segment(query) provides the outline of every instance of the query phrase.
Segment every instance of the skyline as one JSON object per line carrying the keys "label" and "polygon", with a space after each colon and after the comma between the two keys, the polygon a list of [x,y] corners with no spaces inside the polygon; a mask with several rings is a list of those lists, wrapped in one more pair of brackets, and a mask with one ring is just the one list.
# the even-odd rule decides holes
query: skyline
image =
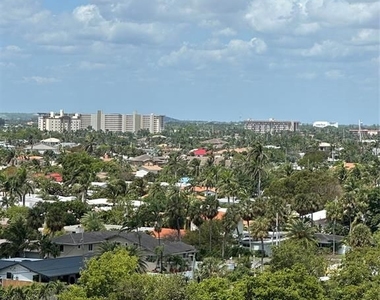
{"label": "skyline", "polygon": [[0,2],[0,112],[13,112],[63,111],[83,113],[101,110],[105,113],[130,113],[134,111],[145,114],[160,114],[182,120],[225,121],[242,121],[248,119],[296,120],[306,124],[316,121],[329,121],[341,124],[355,124],[360,120],[365,124],[380,124],[379,75],[380,40],[379,21],[380,5],[379,1],[331,0],[254,0],[194,0],[183,2],[167,0],[132,0],[128,1],[106,0],[67,0],[63,1],[33,0],[5,0]]}

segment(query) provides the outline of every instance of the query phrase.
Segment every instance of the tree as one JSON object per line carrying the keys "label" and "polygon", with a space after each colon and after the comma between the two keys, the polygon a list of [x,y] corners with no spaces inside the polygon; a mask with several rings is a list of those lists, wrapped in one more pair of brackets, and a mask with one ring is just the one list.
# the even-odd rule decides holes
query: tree
{"label": "tree", "polygon": [[35,235],[31,228],[27,227],[26,219],[19,215],[14,219],[10,223],[4,231],[3,236],[7,241],[0,245],[0,255],[3,257],[24,257],[25,255],[24,251],[27,249],[32,249],[36,246],[32,241],[35,237]]}
{"label": "tree", "polygon": [[100,231],[105,230],[105,227],[98,213],[94,212],[95,211],[91,211],[86,213],[85,213],[81,219],[81,223],[86,231]]}
{"label": "tree", "polygon": [[238,225],[241,218],[240,214],[238,210],[238,206],[236,205],[231,205],[227,210],[222,219],[223,236],[222,253],[222,257],[224,260],[225,256],[225,250],[227,239],[228,236],[232,234],[234,230],[238,229]]}
{"label": "tree", "polygon": [[319,255],[317,246],[316,245],[305,248],[303,244],[298,240],[287,240],[282,242],[277,246],[272,247],[272,254],[271,258],[270,267],[271,272],[274,272],[282,270],[293,269],[298,265],[302,265],[306,270],[309,274],[315,276],[325,276],[327,265],[327,263],[324,256]]}
{"label": "tree", "polygon": [[52,241],[50,237],[46,235],[40,235],[39,238],[37,245],[38,245],[40,253],[40,257],[43,258],[49,258],[50,256],[54,258],[58,257],[60,254],[59,246],[53,242]]}
{"label": "tree", "polygon": [[205,200],[204,200],[201,208],[203,217],[208,220],[209,226],[210,227],[209,232],[210,236],[209,237],[209,243],[210,241],[209,247],[211,253],[212,245],[212,235],[211,237],[212,231],[211,229],[212,225],[212,221],[217,215],[218,214],[219,202],[216,196],[207,196]]}
{"label": "tree", "polygon": [[66,224],[65,220],[67,215],[67,211],[64,210],[64,203],[60,202],[57,202],[50,206],[46,214],[45,219],[46,226],[52,235],[62,230]]}
{"label": "tree", "polygon": [[264,272],[255,277],[251,276],[245,278],[237,284],[237,289],[244,294],[244,300],[271,300],[275,299],[288,300],[307,300],[312,299],[321,300],[325,300],[324,291],[317,277],[310,275],[305,268],[299,265],[296,268],[288,270],[281,270],[274,272]]}
{"label": "tree", "polygon": [[358,224],[353,227],[353,228],[348,237],[348,242],[349,246],[355,249],[356,248],[364,247],[369,246],[373,243],[373,240],[371,232],[369,228],[364,224]]}
{"label": "tree", "polygon": [[312,247],[310,246],[316,245],[316,241],[314,236],[315,230],[314,226],[312,228],[311,222],[307,220],[298,218],[294,218],[289,221],[289,222],[287,226],[287,235],[290,239],[299,241],[305,248]]}
{"label": "tree", "polygon": [[166,210],[165,215],[168,219],[168,223],[169,227],[177,230],[177,237],[180,242],[181,239],[181,229],[183,228],[187,214],[189,206],[189,201],[188,201],[186,192],[181,191],[175,187],[171,187],[168,192],[167,197],[168,201]]}
{"label": "tree", "polygon": [[137,258],[130,255],[126,249],[121,248],[113,252],[106,252],[96,259],[87,260],[85,269],[81,272],[81,276],[79,281],[79,285],[83,290],[85,296],[89,298],[94,297],[110,299],[117,289],[120,283],[126,280],[135,272],[137,265]]}
{"label": "tree", "polygon": [[267,218],[260,216],[253,221],[251,225],[250,232],[253,238],[258,239],[261,241],[261,267],[263,271],[264,265],[264,258],[265,254],[264,243],[264,238],[267,237],[268,233],[268,228],[270,224],[269,220]]}
{"label": "tree", "polygon": [[333,222],[333,255],[335,255],[336,246],[335,243],[335,237],[336,223],[337,221],[342,219],[343,217],[343,204],[336,199],[327,203],[326,204],[326,215],[328,220]]}

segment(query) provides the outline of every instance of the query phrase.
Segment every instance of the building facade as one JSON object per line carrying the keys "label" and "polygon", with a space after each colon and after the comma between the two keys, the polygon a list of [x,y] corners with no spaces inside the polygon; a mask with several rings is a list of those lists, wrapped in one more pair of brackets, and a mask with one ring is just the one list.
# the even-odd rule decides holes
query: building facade
{"label": "building facade", "polygon": [[63,110],[62,110],[57,114],[53,112],[49,113],[40,113],[38,120],[38,128],[43,131],[55,131],[59,132],[70,131],[75,131],[81,129],[86,129],[91,128],[96,131],[103,130],[101,131],[122,132],[137,132],[140,130],[149,130],[150,133],[154,134],[162,132],[164,128],[164,116],[152,114],[148,115],[142,115],[135,112],[132,114],[105,114],[100,110],[93,114],[65,114]]}
{"label": "building facade", "polygon": [[271,119],[267,120],[262,120],[264,121],[256,120],[249,120],[245,121],[245,129],[255,131],[253,132],[260,133],[276,133],[280,132],[285,131],[295,132],[298,131],[300,122],[296,121],[282,121]]}

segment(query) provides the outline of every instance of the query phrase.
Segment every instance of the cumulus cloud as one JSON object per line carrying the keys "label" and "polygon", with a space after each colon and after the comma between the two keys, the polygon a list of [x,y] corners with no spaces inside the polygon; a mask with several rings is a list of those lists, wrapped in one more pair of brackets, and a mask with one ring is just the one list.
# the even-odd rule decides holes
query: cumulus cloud
{"label": "cumulus cloud", "polygon": [[172,66],[184,61],[189,61],[197,65],[202,65],[214,62],[220,62],[235,63],[242,59],[255,55],[263,54],[267,49],[267,45],[263,40],[256,38],[252,38],[251,40],[247,41],[236,39],[231,40],[226,44],[219,48],[210,49],[198,48],[184,44],[179,50],[170,52],[171,53],[160,58],[158,64],[161,66]]}
{"label": "cumulus cloud", "polygon": [[35,83],[40,85],[44,85],[49,84],[60,82],[60,80],[56,78],[52,77],[35,76],[32,76],[28,77],[24,77],[23,80],[25,82],[30,82]]}
{"label": "cumulus cloud", "polygon": [[365,28],[367,29],[362,29],[358,31],[356,35],[352,37],[351,42],[356,45],[364,45],[379,44],[380,38],[380,33],[379,29],[373,29]]}
{"label": "cumulus cloud", "polygon": [[86,70],[99,70],[107,68],[107,64],[96,62],[85,61],[81,61],[79,64],[79,69]]}
{"label": "cumulus cloud", "polygon": [[337,79],[341,79],[345,77],[344,73],[340,70],[330,70],[325,72],[325,77],[329,79],[335,80]]}
{"label": "cumulus cloud", "polygon": [[340,44],[336,42],[329,40],[327,40],[320,43],[315,43],[312,47],[308,49],[303,51],[302,54],[304,56],[311,57],[315,56],[326,57],[333,57],[345,56],[349,54],[349,49],[343,45]]}
{"label": "cumulus cloud", "polygon": [[237,32],[229,27],[222,29],[215,32],[214,31],[214,35],[221,36],[233,36],[237,34]]}
{"label": "cumulus cloud", "polygon": [[302,72],[297,74],[297,78],[308,80],[311,80],[316,78],[317,76],[318,75],[314,72]]}

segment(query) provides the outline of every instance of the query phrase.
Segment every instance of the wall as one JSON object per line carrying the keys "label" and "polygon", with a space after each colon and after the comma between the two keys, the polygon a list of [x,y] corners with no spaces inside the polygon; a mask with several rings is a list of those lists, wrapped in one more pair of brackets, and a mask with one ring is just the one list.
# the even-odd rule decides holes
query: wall
{"label": "wall", "polygon": [[16,280],[23,281],[27,281],[32,282],[33,280],[33,276],[38,274],[33,272],[20,265],[16,264],[7,268],[5,268],[0,271],[0,275],[2,279],[7,279],[7,272],[9,272],[13,274],[13,279]]}

